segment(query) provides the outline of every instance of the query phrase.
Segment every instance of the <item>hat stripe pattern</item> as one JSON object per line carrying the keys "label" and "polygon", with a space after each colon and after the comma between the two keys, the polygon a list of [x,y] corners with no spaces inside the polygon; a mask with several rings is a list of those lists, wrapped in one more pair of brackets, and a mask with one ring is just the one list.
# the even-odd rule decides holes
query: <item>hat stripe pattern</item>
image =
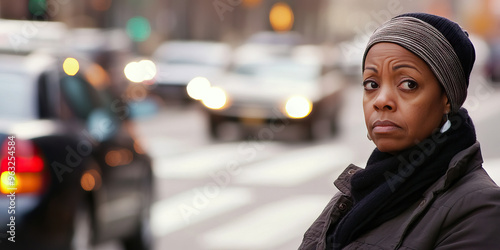
{"label": "hat stripe pattern", "polygon": [[467,94],[467,80],[459,59],[452,46],[440,31],[431,25],[417,18],[408,16],[399,16],[390,20],[377,29],[371,37],[366,48],[363,59],[363,71],[366,56],[370,48],[376,43],[387,42],[398,44],[418,56],[427,63],[438,80],[444,88],[451,106],[451,112],[456,113],[465,101]]}

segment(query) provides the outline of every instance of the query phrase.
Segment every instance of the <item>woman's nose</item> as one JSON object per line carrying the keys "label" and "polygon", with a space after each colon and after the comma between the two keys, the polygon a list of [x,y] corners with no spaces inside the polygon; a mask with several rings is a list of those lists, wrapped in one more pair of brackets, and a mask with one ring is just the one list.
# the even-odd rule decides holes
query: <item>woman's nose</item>
{"label": "woman's nose", "polygon": [[379,92],[375,98],[373,105],[375,110],[380,111],[395,111],[396,109],[395,94],[389,87],[380,87]]}

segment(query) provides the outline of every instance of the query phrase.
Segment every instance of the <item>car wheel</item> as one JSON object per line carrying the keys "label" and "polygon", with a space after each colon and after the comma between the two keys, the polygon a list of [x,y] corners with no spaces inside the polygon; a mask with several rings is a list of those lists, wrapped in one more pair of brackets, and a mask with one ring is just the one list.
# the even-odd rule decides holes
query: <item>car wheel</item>
{"label": "car wheel", "polygon": [[339,129],[339,121],[338,123],[337,119],[334,119],[330,120],[330,135],[336,135]]}
{"label": "car wheel", "polygon": [[147,204],[143,208],[140,217],[140,221],[138,226],[132,235],[122,240],[122,244],[125,250],[147,250],[152,249],[153,236],[152,234],[150,222],[150,215],[151,193],[150,189],[146,189],[145,195],[144,204]]}
{"label": "car wheel", "polygon": [[315,136],[314,120],[311,120],[303,124],[304,134],[304,139],[308,141],[314,141],[316,137]]}
{"label": "car wheel", "polygon": [[214,139],[218,139],[219,137],[218,129],[219,127],[220,121],[214,115],[210,115],[209,118],[209,128],[210,136]]}
{"label": "car wheel", "polygon": [[79,207],[76,212],[74,218],[74,223],[73,232],[70,244],[71,244],[70,250],[87,250],[92,248],[93,242],[93,232],[91,215],[90,210],[90,205],[85,204]]}
{"label": "car wheel", "polygon": [[133,235],[123,240],[123,246],[125,250],[147,250],[151,249],[152,235],[150,228],[150,226],[149,217],[147,218],[141,219],[140,226],[138,227]]}

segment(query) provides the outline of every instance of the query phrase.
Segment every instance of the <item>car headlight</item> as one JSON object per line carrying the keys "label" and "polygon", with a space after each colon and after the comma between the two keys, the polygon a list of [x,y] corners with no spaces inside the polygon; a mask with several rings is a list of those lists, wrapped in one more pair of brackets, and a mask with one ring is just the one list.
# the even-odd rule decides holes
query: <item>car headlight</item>
{"label": "car headlight", "polygon": [[124,69],[124,73],[127,79],[135,83],[139,83],[145,81],[149,81],[151,80],[156,76],[157,72],[156,66],[154,62],[150,60],[141,60],[138,62],[134,61],[127,64]]}
{"label": "car headlight", "polygon": [[63,69],[66,74],[70,76],[74,76],[78,72],[80,68],[78,60],[74,58],[69,57],[65,59],[63,63]]}
{"label": "car headlight", "polygon": [[306,98],[301,96],[293,96],[286,101],[285,108],[286,114],[291,118],[299,119],[308,116],[312,110],[312,102]]}
{"label": "car headlight", "polygon": [[220,88],[216,87],[212,87],[207,90],[207,91],[203,96],[201,100],[204,105],[208,108],[213,109],[220,109],[224,108],[227,102],[227,96],[225,92],[225,91]]}
{"label": "car headlight", "polygon": [[197,100],[201,100],[202,99],[204,95],[208,93],[210,88],[211,88],[211,85],[208,79],[204,77],[195,77],[187,84],[186,89],[189,96],[193,99]]}
{"label": "car headlight", "polygon": [[155,77],[157,73],[157,69],[156,65],[153,61],[149,60],[141,60],[137,63],[139,63],[139,67],[142,69],[143,75],[143,80],[145,81],[149,81],[155,78]]}
{"label": "car headlight", "polygon": [[124,69],[124,73],[127,79],[133,82],[137,83],[142,82],[143,79],[140,72],[138,62],[131,62],[127,64]]}

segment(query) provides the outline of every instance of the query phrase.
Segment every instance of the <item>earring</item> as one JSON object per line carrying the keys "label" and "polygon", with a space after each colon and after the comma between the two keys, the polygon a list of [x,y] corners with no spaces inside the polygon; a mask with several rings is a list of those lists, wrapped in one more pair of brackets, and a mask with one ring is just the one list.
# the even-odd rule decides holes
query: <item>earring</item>
{"label": "earring", "polygon": [[446,113],[446,121],[443,125],[440,130],[440,133],[444,133],[445,132],[451,127],[451,123],[448,116],[448,113]]}
{"label": "earring", "polygon": [[369,141],[372,141],[372,139],[369,134],[370,133],[367,133],[367,137]]}

